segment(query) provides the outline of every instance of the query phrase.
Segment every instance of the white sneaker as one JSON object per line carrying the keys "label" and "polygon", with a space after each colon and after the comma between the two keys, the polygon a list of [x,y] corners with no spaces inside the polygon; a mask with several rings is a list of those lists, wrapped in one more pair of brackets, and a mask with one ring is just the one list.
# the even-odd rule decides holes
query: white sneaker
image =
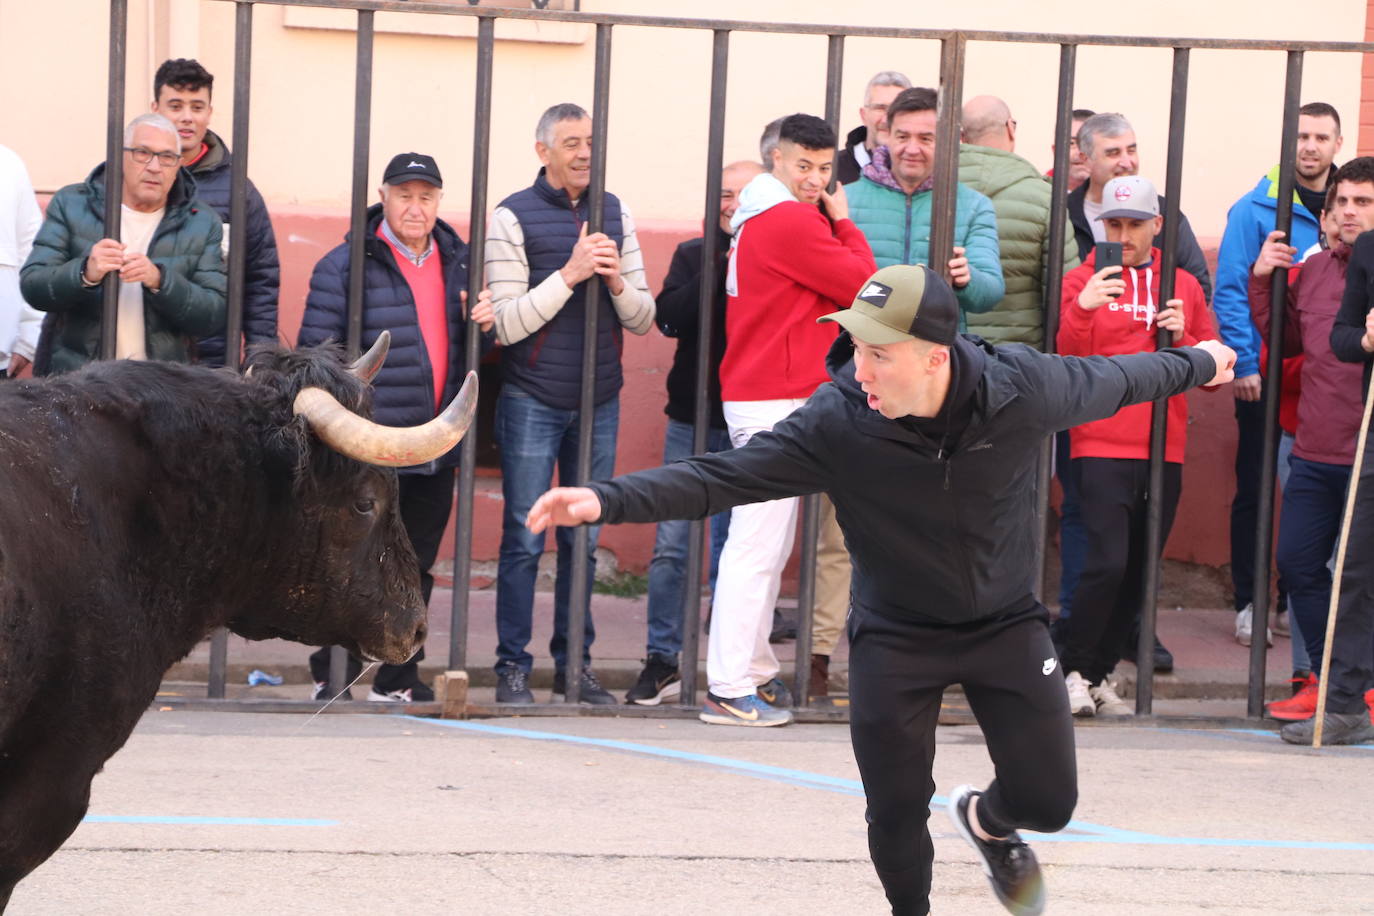
{"label": "white sneaker", "polygon": [[1119,697],[1108,679],[1104,679],[1101,685],[1089,687],[1088,692],[1094,702],[1097,714],[1104,716],[1134,716],[1134,709]]}
{"label": "white sneaker", "polygon": [[[1253,603],[1247,605],[1237,613],[1235,627],[1235,636],[1238,643],[1243,646],[1249,647],[1252,643],[1252,631]],[[1273,646],[1272,630],[1266,625],[1266,646]]]}
{"label": "white sneaker", "polygon": [[1071,714],[1076,717],[1091,717],[1095,715],[1097,706],[1090,692],[1089,684],[1077,670],[1068,674],[1065,679]]}

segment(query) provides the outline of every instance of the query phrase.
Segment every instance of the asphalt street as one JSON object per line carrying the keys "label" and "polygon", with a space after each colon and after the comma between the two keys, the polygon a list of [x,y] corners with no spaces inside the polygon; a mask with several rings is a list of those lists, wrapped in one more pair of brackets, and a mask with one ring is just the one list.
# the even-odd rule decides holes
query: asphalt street
{"label": "asphalt street", "polygon": [[[61,851],[16,888],[9,914],[435,914],[884,913],[886,904],[867,858],[861,789],[844,726],[808,725],[766,730],[718,727],[677,719],[502,719],[457,722],[385,716],[303,716],[155,710],[95,782],[90,815]],[[1047,872],[1051,914],[1374,913],[1374,746],[1313,750],[1286,746],[1264,731],[1094,727],[1079,729],[1080,804],[1073,824],[1055,837],[1029,836]],[[1003,912],[943,810],[943,795],[960,782],[985,783],[992,775],[981,735],[973,726],[940,729],[932,823],[936,852],[934,913],[962,916]]]}

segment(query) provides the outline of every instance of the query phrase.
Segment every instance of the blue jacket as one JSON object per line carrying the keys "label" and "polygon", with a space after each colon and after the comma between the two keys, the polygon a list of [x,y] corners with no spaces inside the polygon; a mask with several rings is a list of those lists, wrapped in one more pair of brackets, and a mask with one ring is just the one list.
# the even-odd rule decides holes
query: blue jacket
{"label": "blue jacket", "polygon": [[[580,402],[586,290],[591,282],[601,282],[598,277],[579,283],[561,310],[533,334],[502,348],[503,381],[511,382],[548,407],[566,410],[578,410]],[[508,208],[520,223],[529,270],[529,287],[536,287],[569,260],[587,216],[590,194],[583,194],[574,207],[566,190],[552,188],[542,167],[533,185],[506,198],[499,206]],[[621,360],[623,331],[608,292],[600,295],[597,330],[594,404],[600,405],[617,396],[624,382]],[[624,241],[620,205],[616,195],[605,193],[602,231],[621,249]]]}
{"label": "blue jacket", "polygon": [[[364,261],[362,350],[366,352],[384,329],[391,332],[390,354],[373,382],[374,420],[388,426],[416,426],[431,420],[437,413],[432,365],[421,335],[414,298],[389,243],[376,235],[383,217],[380,203],[368,208]],[[346,341],[350,234],[317,263],[312,276],[297,346],[314,346],[329,340]],[[468,326],[460,299],[468,284],[468,246],[444,220],[437,220],[432,235],[445,277],[449,337],[448,372],[440,404],[445,407],[457,393],[465,375],[465,340]],[[429,464],[400,469],[400,473],[432,473],[458,464],[461,448],[457,447]],[[491,335],[484,335],[484,348],[490,345]]]}
{"label": "blue jacket", "polygon": [[[852,220],[865,235],[879,269],[894,264],[928,264],[933,192],[926,189],[907,195],[890,175],[886,147],[879,147],[858,181],[845,187]],[[960,331],[967,330],[966,312],[981,313],[993,309],[1005,294],[995,213],[990,199],[960,183],[957,188],[954,245],[964,247],[971,271],[970,283],[954,292],[961,306]]]}
{"label": "blue jacket", "polygon": [[[1230,208],[1218,256],[1216,285],[1213,306],[1222,340],[1238,354],[1234,373],[1238,379],[1260,372],[1259,359],[1261,337],[1253,322],[1247,294],[1249,274],[1267,235],[1276,225],[1279,167],[1276,166]],[[1302,253],[1318,241],[1321,228],[1294,191],[1290,243]]]}
{"label": "blue jacket", "polygon": [[[279,280],[279,261],[273,228],[263,199],[250,180],[246,186],[246,240],[243,313],[243,333],[247,344],[276,342]],[[223,231],[226,241],[230,233],[231,159],[230,150],[212,130],[204,135],[208,150],[199,162],[189,168],[196,181],[197,197],[217,212],[224,223]],[[199,362],[213,366],[223,365],[225,348],[223,333],[199,340],[197,348]]]}

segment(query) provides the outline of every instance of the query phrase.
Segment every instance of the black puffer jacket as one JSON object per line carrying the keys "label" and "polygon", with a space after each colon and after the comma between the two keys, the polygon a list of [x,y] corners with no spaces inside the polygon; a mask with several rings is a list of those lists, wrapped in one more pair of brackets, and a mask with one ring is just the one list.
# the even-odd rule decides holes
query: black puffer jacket
{"label": "black puffer jacket", "polygon": [[[433,370],[423,339],[413,295],[388,242],[376,235],[382,220],[382,206],[377,204],[368,209],[364,262],[364,303],[361,348],[365,352],[385,329],[392,333],[389,355],[373,383],[374,420],[388,426],[414,426],[427,422],[437,414]],[[327,341],[346,341],[350,234],[343,243],[328,253],[315,265],[297,344],[310,347]],[[437,220],[433,233],[445,280],[449,338],[448,371],[440,404],[446,406],[457,392],[465,376],[465,346],[467,327],[461,297],[468,284],[468,246],[446,222]],[[461,447],[457,447],[429,464],[403,469],[399,473],[429,473],[458,464]],[[484,345],[490,345],[491,335],[484,335]]]}
{"label": "black puffer jacket", "polygon": [[[263,199],[251,181],[246,184],[246,239],[243,316],[243,334],[247,344],[276,342],[280,267],[273,228]],[[221,139],[211,131],[206,134],[207,153],[189,169],[196,181],[198,197],[216,211],[224,223],[223,233],[226,240],[230,233],[231,153]],[[225,345],[222,332],[198,341],[197,360],[213,367],[223,365]]]}
{"label": "black puffer jacket", "polygon": [[[668,398],[664,413],[677,421],[690,424],[695,420],[697,361],[699,341],[700,296],[704,239],[698,238],[681,243],[675,250],[662,290],[656,298],[656,322],[663,335],[677,339],[677,346],[666,383]],[[716,273],[716,289],[713,298],[712,340],[708,370],[708,422],[713,428],[725,429],[720,390],[720,366],[725,350],[726,264],[730,242],[728,234],[717,228],[719,260]]]}
{"label": "black puffer jacket", "polygon": [[1045,435],[1110,415],[1123,406],[1173,395],[1210,380],[1216,368],[1207,352],[1186,348],[1116,357],[1054,357],[1018,344],[995,348],[972,336],[957,339],[951,401],[962,406],[928,421],[888,420],[869,408],[854,375],[848,335],[840,335],[828,358],[832,381],[769,432],[758,433],[745,446],[590,485],[602,501],[604,523],[703,518],[736,505],[824,491],[832,498],[853,564],[853,601],[882,616],[948,626],[1021,612],[1034,606],[1035,463]]}
{"label": "black puffer jacket", "polygon": [[[34,370],[43,374],[69,372],[99,357],[103,295],[102,286],[88,287],[81,283],[85,260],[94,244],[104,238],[104,162],[96,167],[84,183],[62,187],[51,201],[29,257],[21,271],[21,290],[26,302],[47,313]],[[147,358],[188,363],[192,358],[194,339],[223,327],[226,313],[226,278],[221,249],[222,228],[219,216],[196,198],[196,181],[182,169],[171,187],[164,214],[149,245],[148,258],[162,270],[159,292],[143,291]]]}

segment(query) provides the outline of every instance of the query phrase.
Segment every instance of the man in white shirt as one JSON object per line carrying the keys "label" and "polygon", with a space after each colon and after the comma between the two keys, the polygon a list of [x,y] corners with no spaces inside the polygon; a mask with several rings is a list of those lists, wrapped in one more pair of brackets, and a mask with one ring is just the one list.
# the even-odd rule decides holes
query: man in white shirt
{"label": "man in white shirt", "polygon": [[50,313],[42,373],[71,371],[99,357],[103,280],[113,272],[120,278],[116,357],[190,362],[194,339],[211,333],[224,324],[226,312],[226,278],[221,248],[222,230],[219,215],[195,200],[195,181],[180,169],[180,142],[175,126],[161,114],[149,113],[135,118],[125,129],[121,190],[121,224],[117,239],[105,235],[105,164],[98,165],[85,182],[64,187],[54,196],[21,274],[21,290],[31,306]]}
{"label": "man in white shirt", "polygon": [[27,258],[42,218],[24,163],[12,150],[0,145],[0,378],[16,376],[28,366],[33,357],[43,316],[24,301],[19,288],[19,268]]}

